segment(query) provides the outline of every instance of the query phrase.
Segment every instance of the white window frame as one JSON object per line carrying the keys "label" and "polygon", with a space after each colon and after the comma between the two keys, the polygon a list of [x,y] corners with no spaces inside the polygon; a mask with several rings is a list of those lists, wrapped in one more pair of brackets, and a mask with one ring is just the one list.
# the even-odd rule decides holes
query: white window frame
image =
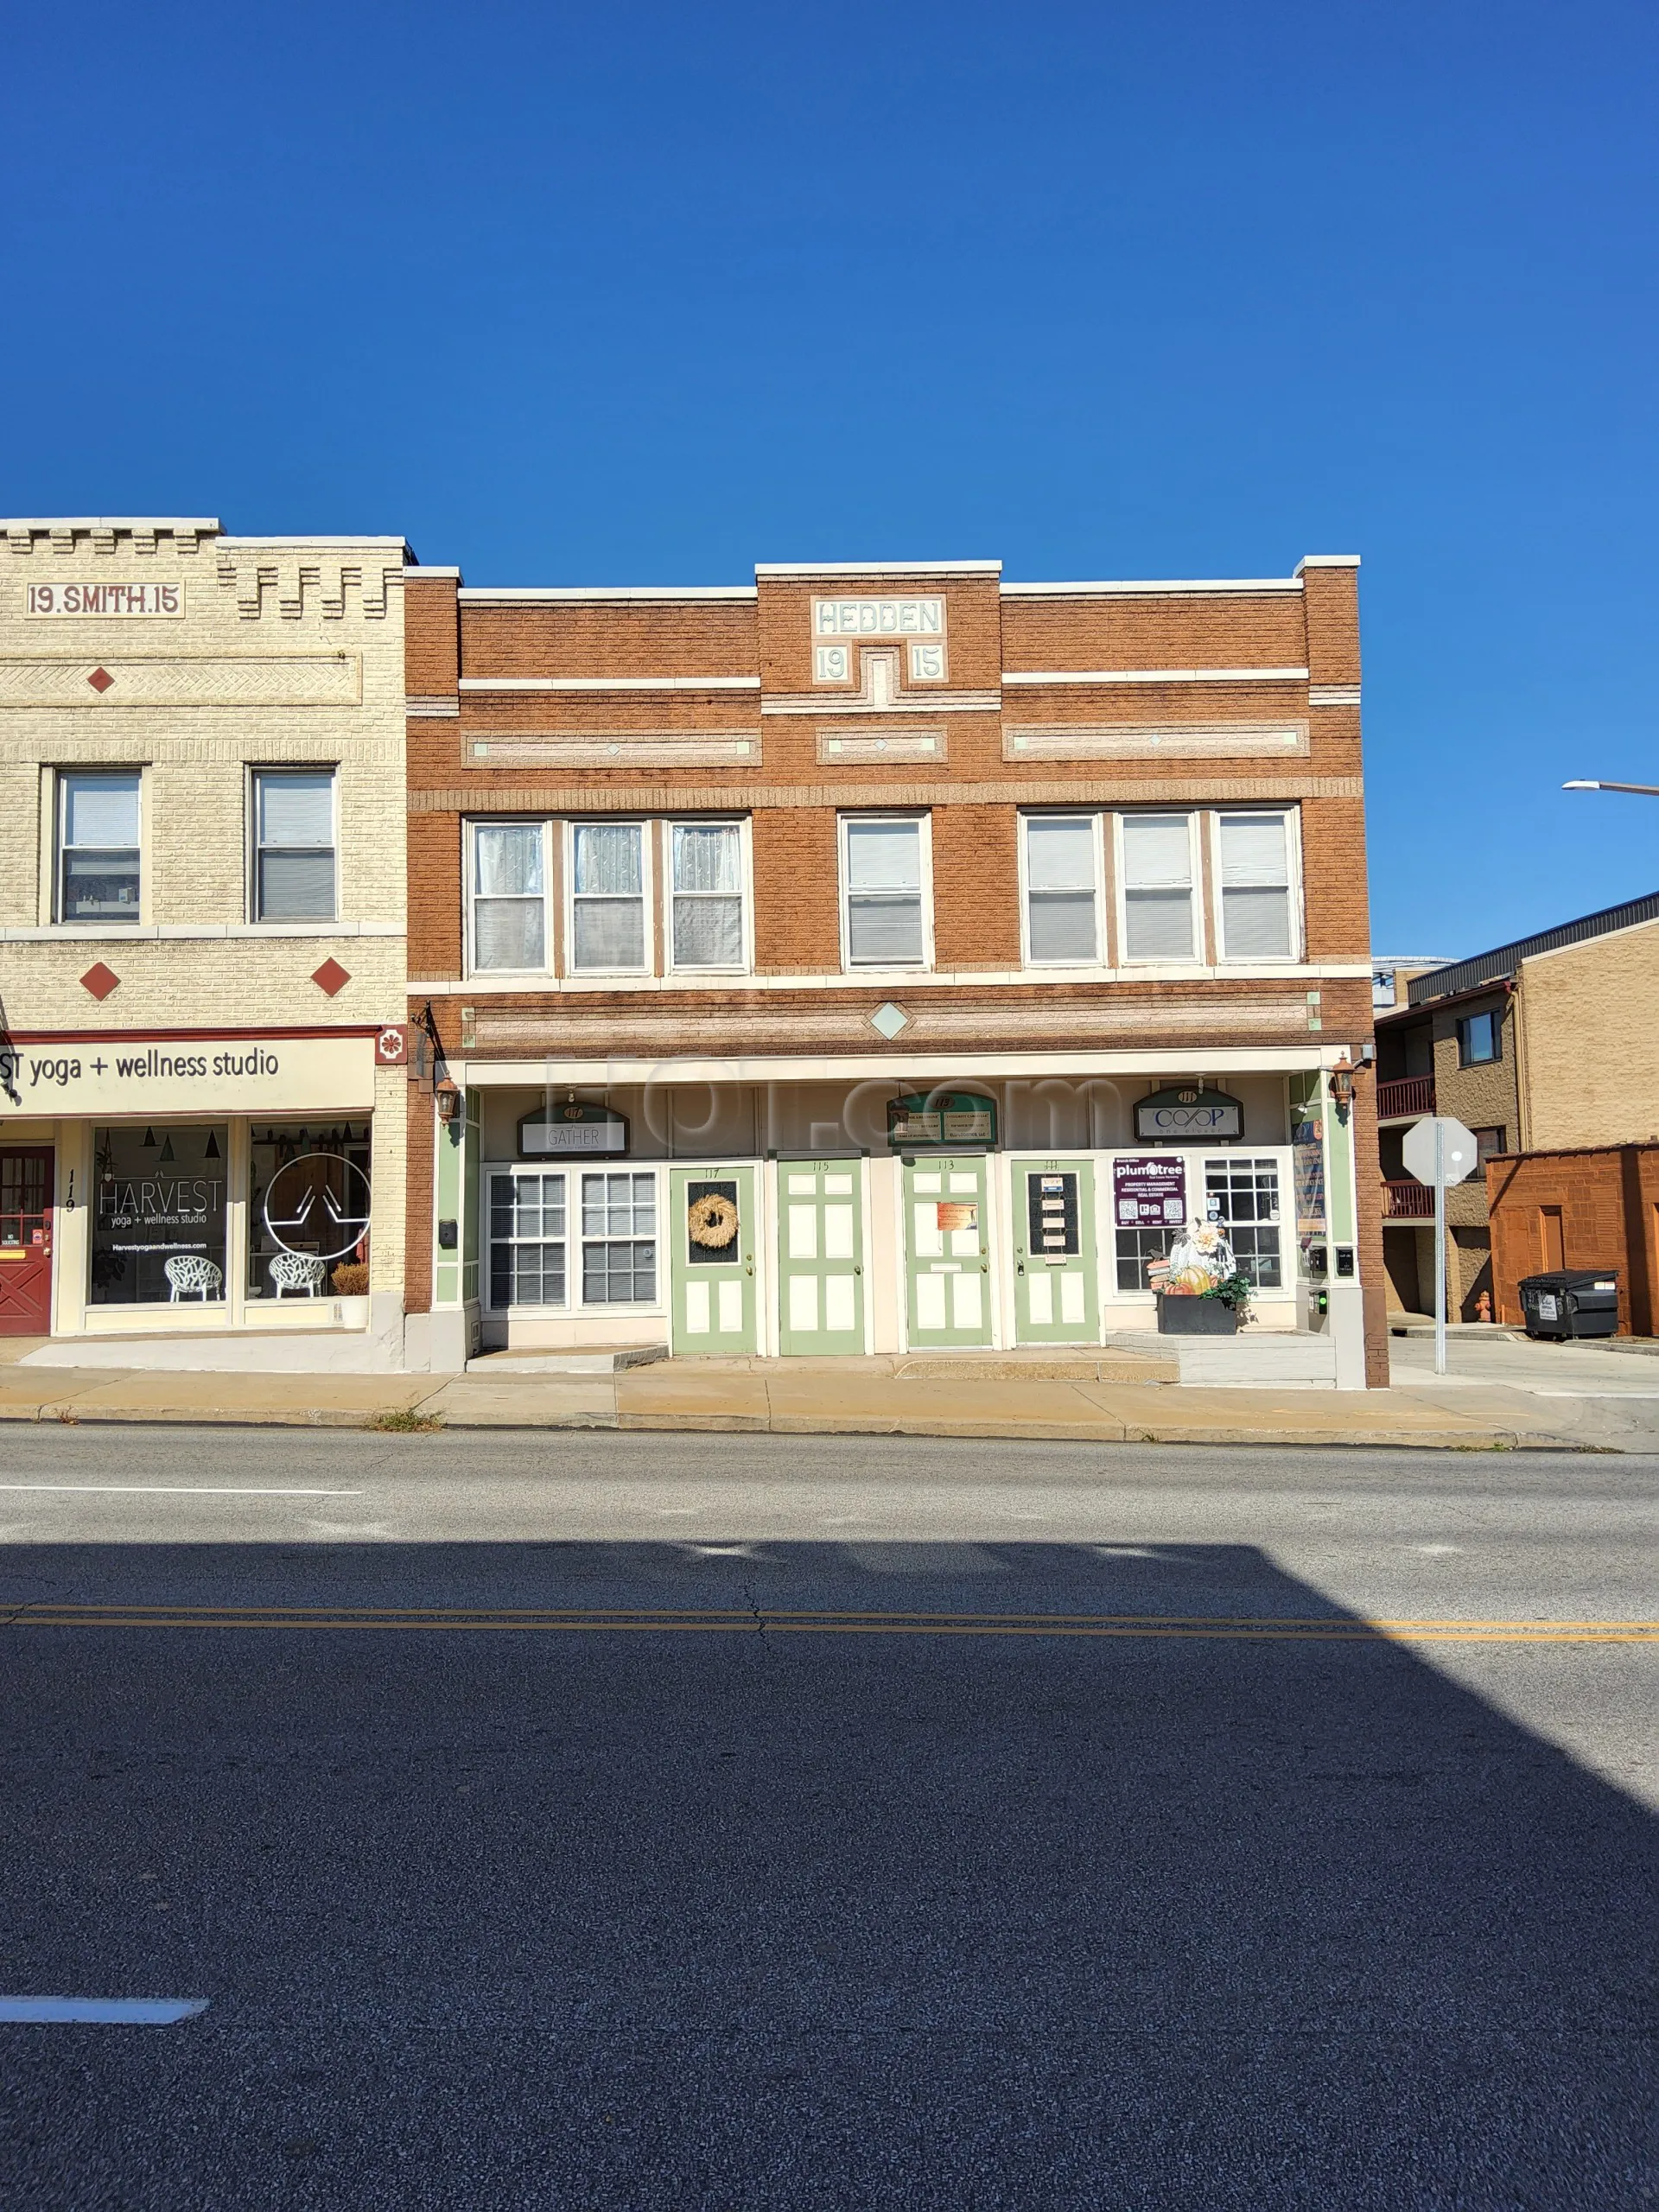
{"label": "white window frame", "polygon": [[[753,871],[751,817],[725,816],[711,813],[662,817],[663,859],[662,944],[664,970],[668,974],[721,976],[753,974],[754,963]],[[681,963],[674,953],[674,905],[673,833],[677,828],[737,828],[739,851],[739,896],[741,902],[741,960],[736,966]]]}
{"label": "white window frame", "polygon": [[[310,930],[327,934],[340,922],[341,906],[340,779],[339,762],[280,761],[247,764],[245,787],[245,818],[246,825],[246,919],[249,925],[286,932]],[[267,922],[259,912],[258,863],[260,852],[258,801],[259,779],[264,776],[327,773],[331,780],[331,829],[334,902],[332,916],[287,922]]]}
{"label": "white window frame", "polygon": [[[1115,913],[1119,969],[1148,971],[1165,967],[1189,970],[1207,965],[1208,938],[1204,865],[1205,845],[1199,807],[1149,805],[1114,811],[1112,818],[1112,861]],[[1193,923],[1192,956],[1184,961],[1138,958],[1130,956],[1128,925],[1128,892],[1123,825],[1129,815],[1159,817],[1185,816],[1188,826],[1189,861]]]}
{"label": "white window frame", "polygon": [[[1286,968],[1300,964],[1306,958],[1300,839],[1300,810],[1298,805],[1268,804],[1252,805],[1241,804],[1212,809],[1206,841],[1214,909],[1217,963]],[[1286,956],[1229,955],[1225,938],[1225,905],[1222,872],[1221,823],[1227,816],[1262,817],[1277,815],[1285,824],[1290,950]]]}
{"label": "white window frame", "polygon": [[[667,1313],[671,1294],[669,1274],[671,1259],[664,1206],[665,1177],[657,1163],[619,1157],[603,1159],[572,1159],[567,1166],[567,1294],[569,1312],[589,1314],[650,1315]],[[652,1177],[655,1260],[655,1295],[650,1300],[587,1300],[585,1294],[585,1249],[588,1243],[639,1241],[623,1237],[587,1237],[582,1223],[584,1176],[622,1173]]]}
{"label": "white window frame", "polygon": [[[50,777],[51,791],[48,926],[89,934],[121,936],[148,923],[149,905],[149,777],[145,765],[134,762],[107,761],[71,765],[53,768]],[[65,831],[69,781],[73,779],[136,775],[138,784],[138,905],[133,921],[117,921],[109,917],[70,917],[64,912],[67,886]]]}
{"label": "white window frame", "polygon": [[[1018,874],[1022,967],[1049,972],[1063,972],[1104,967],[1107,957],[1105,941],[1106,907],[1101,813],[1096,810],[1047,807],[1022,810],[1019,815]],[[1030,890],[1027,861],[1027,823],[1058,819],[1085,820],[1090,823],[1095,908],[1095,949],[1092,960],[1083,963],[1037,959],[1031,950]]]}
{"label": "white window frame", "polygon": [[[550,817],[522,813],[467,817],[463,862],[465,876],[465,967],[467,976],[545,976],[556,973],[553,928],[553,820]],[[529,969],[481,968],[477,964],[474,915],[476,874],[475,844],[477,830],[511,826],[539,828],[543,836],[543,963],[539,967]]]}
{"label": "white window frame", "polygon": [[[573,1298],[572,1240],[570,1227],[572,1210],[572,1171],[582,1164],[577,1158],[526,1160],[514,1160],[480,1163],[480,1296],[483,1310],[495,1316],[569,1314],[579,1301]],[[538,1306],[494,1303],[493,1294],[492,1249],[495,1241],[491,1232],[493,1176],[508,1174],[516,1184],[519,1175],[561,1175],[565,1184],[565,1298],[562,1304],[543,1303]]]}
{"label": "white window frame", "polygon": [[[565,978],[578,980],[607,976],[640,977],[656,975],[655,944],[657,928],[656,838],[652,834],[653,817],[647,815],[598,815],[584,813],[560,819],[561,900],[563,936],[561,970]],[[639,830],[641,848],[642,962],[639,966],[613,968],[578,967],[575,961],[575,845],[578,827],[630,827]]]}
{"label": "white window frame", "polygon": [[[870,977],[931,972],[935,966],[935,952],[931,810],[924,809],[849,809],[837,814],[839,918],[841,966],[843,974]],[[850,957],[849,824],[853,823],[902,823],[918,824],[919,857],[918,875],[922,930],[922,959],[886,969],[869,963],[854,963]]]}

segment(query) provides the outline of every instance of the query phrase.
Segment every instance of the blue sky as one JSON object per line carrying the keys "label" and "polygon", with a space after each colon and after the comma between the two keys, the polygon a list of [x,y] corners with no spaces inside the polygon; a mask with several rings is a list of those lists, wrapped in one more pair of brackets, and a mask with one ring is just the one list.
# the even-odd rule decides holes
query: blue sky
{"label": "blue sky", "polygon": [[1655,131],[1659,14],[1637,4],[1068,5],[457,4],[132,8],[84,0],[72,12],[9,10],[0,63],[10,212],[1,247],[0,507],[10,512],[216,513],[234,531],[395,531],[479,583],[744,582],[756,559],[997,556],[1019,577],[1287,574],[1304,551],[1361,553],[1374,933],[1379,950],[1465,952],[1659,884],[1659,801],[1560,793],[1574,773],[1656,782]]}

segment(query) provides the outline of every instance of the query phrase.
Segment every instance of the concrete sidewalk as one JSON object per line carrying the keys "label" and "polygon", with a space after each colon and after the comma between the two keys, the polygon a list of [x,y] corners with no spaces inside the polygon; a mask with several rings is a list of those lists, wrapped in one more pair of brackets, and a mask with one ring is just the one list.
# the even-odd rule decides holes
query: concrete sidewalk
{"label": "concrete sidewalk", "polygon": [[1452,1393],[1400,1388],[1363,1394],[1293,1389],[1187,1388],[1147,1377],[1148,1363],[1103,1358],[1084,1362],[1043,1361],[1040,1372],[1021,1373],[1004,1361],[992,1375],[940,1362],[850,1361],[675,1360],[595,1377],[278,1375],[0,1367],[0,1421],[473,1428],[554,1428],[913,1435],[1117,1442],[1402,1446],[1454,1449],[1583,1448],[1573,1423],[1520,1390],[1498,1387]]}

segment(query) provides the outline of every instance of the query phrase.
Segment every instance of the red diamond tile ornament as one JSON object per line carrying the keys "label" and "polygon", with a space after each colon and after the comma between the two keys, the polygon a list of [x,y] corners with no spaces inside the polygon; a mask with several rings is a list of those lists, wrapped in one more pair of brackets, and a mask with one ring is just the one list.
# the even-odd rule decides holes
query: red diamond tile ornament
{"label": "red diamond tile ornament", "polygon": [[334,997],[351,979],[350,973],[335,959],[330,957],[313,974],[311,979],[327,996]]}
{"label": "red diamond tile ornament", "polygon": [[82,986],[100,1003],[117,988],[120,979],[105,963],[98,962],[79,978]]}
{"label": "red diamond tile ornament", "polygon": [[114,685],[116,679],[100,664],[89,676],[86,680],[91,687],[101,695]]}

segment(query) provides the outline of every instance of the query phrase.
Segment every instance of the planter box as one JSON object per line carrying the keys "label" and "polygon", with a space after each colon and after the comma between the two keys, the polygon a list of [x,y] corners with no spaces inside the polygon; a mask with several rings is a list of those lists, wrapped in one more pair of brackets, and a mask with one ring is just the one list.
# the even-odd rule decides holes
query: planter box
{"label": "planter box", "polygon": [[1230,1336],[1237,1333],[1236,1310],[1218,1299],[1191,1295],[1173,1295],[1160,1293],[1157,1299],[1158,1326],[1160,1333]]}

